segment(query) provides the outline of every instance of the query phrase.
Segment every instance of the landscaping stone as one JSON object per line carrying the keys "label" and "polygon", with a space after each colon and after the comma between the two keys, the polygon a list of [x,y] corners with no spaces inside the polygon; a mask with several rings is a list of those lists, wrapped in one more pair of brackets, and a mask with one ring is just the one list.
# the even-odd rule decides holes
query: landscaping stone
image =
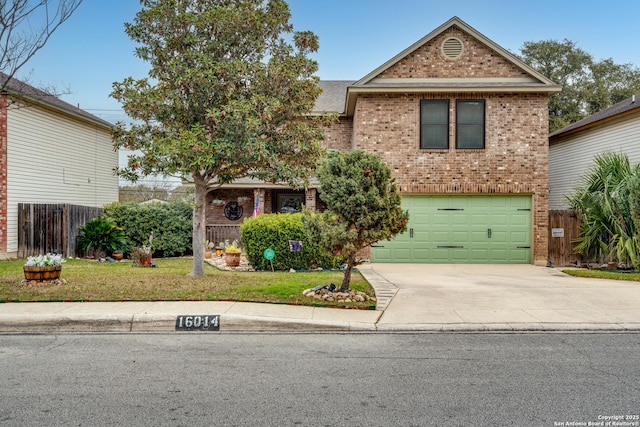
{"label": "landscaping stone", "polygon": [[360,291],[350,290],[347,292],[332,292],[326,287],[318,288],[312,288],[306,289],[302,292],[303,296],[310,298],[320,299],[324,301],[339,302],[375,302],[376,298],[372,297],[365,293]]}

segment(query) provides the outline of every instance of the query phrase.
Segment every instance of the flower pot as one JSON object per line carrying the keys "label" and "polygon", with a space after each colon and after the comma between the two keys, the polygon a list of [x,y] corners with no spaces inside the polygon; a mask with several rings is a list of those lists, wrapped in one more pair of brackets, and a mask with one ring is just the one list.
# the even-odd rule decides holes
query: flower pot
{"label": "flower pot", "polygon": [[116,251],[112,253],[112,258],[117,261],[119,261],[123,259],[123,253],[118,251]]}
{"label": "flower pot", "polygon": [[235,267],[239,266],[240,262],[241,252],[225,252],[225,262],[227,266],[231,267]]}
{"label": "flower pot", "polygon": [[24,266],[23,268],[25,280],[30,280],[40,281],[51,280],[55,280],[59,278],[61,273],[61,266],[44,266],[40,267],[32,266]]}
{"label": "flower pot", "polygon": [[204,258],[209,259],[212,257],[212,252],[208,250],[204,252]]}
{"label": "flower pot", "polygon": [[141,257],[139,260],[140,267],[141,266],[151,266],[152,260],[152,258],[150,257]]}

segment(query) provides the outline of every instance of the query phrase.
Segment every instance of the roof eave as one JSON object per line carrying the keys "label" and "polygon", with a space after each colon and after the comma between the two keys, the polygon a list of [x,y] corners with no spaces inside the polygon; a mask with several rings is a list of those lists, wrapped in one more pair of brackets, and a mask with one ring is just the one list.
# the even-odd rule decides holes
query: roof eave
{"label": "roof eave", "polygon": [[21,98],[27,101],[41,106],[73,117],[79,120],[92,123],[110,132],[114,128],[112,124],[105,121],[93,119],[77,112],[71,109],[65,108],[37,97],[10,90],[5,90],[7,95],[16,98]]}
{"label": "roof eave", "polygon": [[419,87],[379,86],[374,87],[366,86],[352,86],[347,89],[346,110],[346,115],[349,116],[353,115],[358,94],[370,94],[389,93],[396,94],[419,93],[466,93],[470,92],[483,93],[541,93],[554,94],[561,91],[561,86],[557,85],[539,85],[502,85],[498,86],[494,85],[444,86],[423,86]]}

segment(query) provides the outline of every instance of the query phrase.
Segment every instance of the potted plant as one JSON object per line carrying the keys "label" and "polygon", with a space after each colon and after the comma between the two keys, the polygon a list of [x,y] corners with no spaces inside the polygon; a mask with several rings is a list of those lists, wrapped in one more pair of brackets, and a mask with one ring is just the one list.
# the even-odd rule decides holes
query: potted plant
{"label": "potted plant", "polygon": [[144,247],[133,248],[130,254],[130,257],[132,261],[132,266],[140,266],[144,267],[147,266],[151,266],[152,262],[152,257],[150,249],[148,246],[142,246]]}
{"label": "potted plant", "polygon": [[238,245],[237,241],[234,240],[233,242],[225,247],[225,262],[227,266],[231,267],[235,267],[239,266],[240,262],[241,254],[241,250]]}
{"label": "potted plant", "polygon": [[132,266],[137,266],[148,267],[153,266],[152,259],[152,249],[153,235],[150,235],[149,240],[149,244],[141,247],[135,248],[132,250],[130,255],[132,262]]}
{"label": "potted plant", "polygon": [[49,254],[28,257],[26,262],[23,267],[24,276],[26,280],[35,280],[39,281],[50,280],[54,280],[59,278],[61,273],[61,266],[66,260],[60,255],[47,253]]}
{"label": "potted plant", "polygon": [[223,242],[219,242],[218,246],[215,247],[215,256],[220,257],[224,255],[225,249],[225,243]]}
{"label": "potted plant", "polygon": [[98,259],[116,251],[122,251],[126,249],[127,245],[127,238],[122,228],[106,218],[100,217],[87,223],[80,228],[81,235],[78,238],[78,248],[85,253],[93,251]]}
{"label": "potted plant", "polygon": [[215,246],[215,244],[214,243],[207,240],[205,240],[204,245],[205,253],[204,251],[204,256],[206,259],[210,259],[212,256],[212,250]]}

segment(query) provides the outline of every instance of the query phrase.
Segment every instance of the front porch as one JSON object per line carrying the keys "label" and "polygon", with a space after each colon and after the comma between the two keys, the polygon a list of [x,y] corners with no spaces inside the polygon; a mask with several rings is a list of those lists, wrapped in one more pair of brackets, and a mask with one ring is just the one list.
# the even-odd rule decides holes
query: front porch
{"label": "front porch", "polygon": [[317,188],[310,188],[306,190],[299,190],[280,186],[272,188],[223,188],[210,191],[207,195],[206,220],[206,234],[205,239],[217,245],[221,242],[227,241],[240,240],[240,233],[239,228],[244,219],[266,213],[292,213],[301,212],[304,205],[313,211],[323,211],[327,206],[319,199]]}

